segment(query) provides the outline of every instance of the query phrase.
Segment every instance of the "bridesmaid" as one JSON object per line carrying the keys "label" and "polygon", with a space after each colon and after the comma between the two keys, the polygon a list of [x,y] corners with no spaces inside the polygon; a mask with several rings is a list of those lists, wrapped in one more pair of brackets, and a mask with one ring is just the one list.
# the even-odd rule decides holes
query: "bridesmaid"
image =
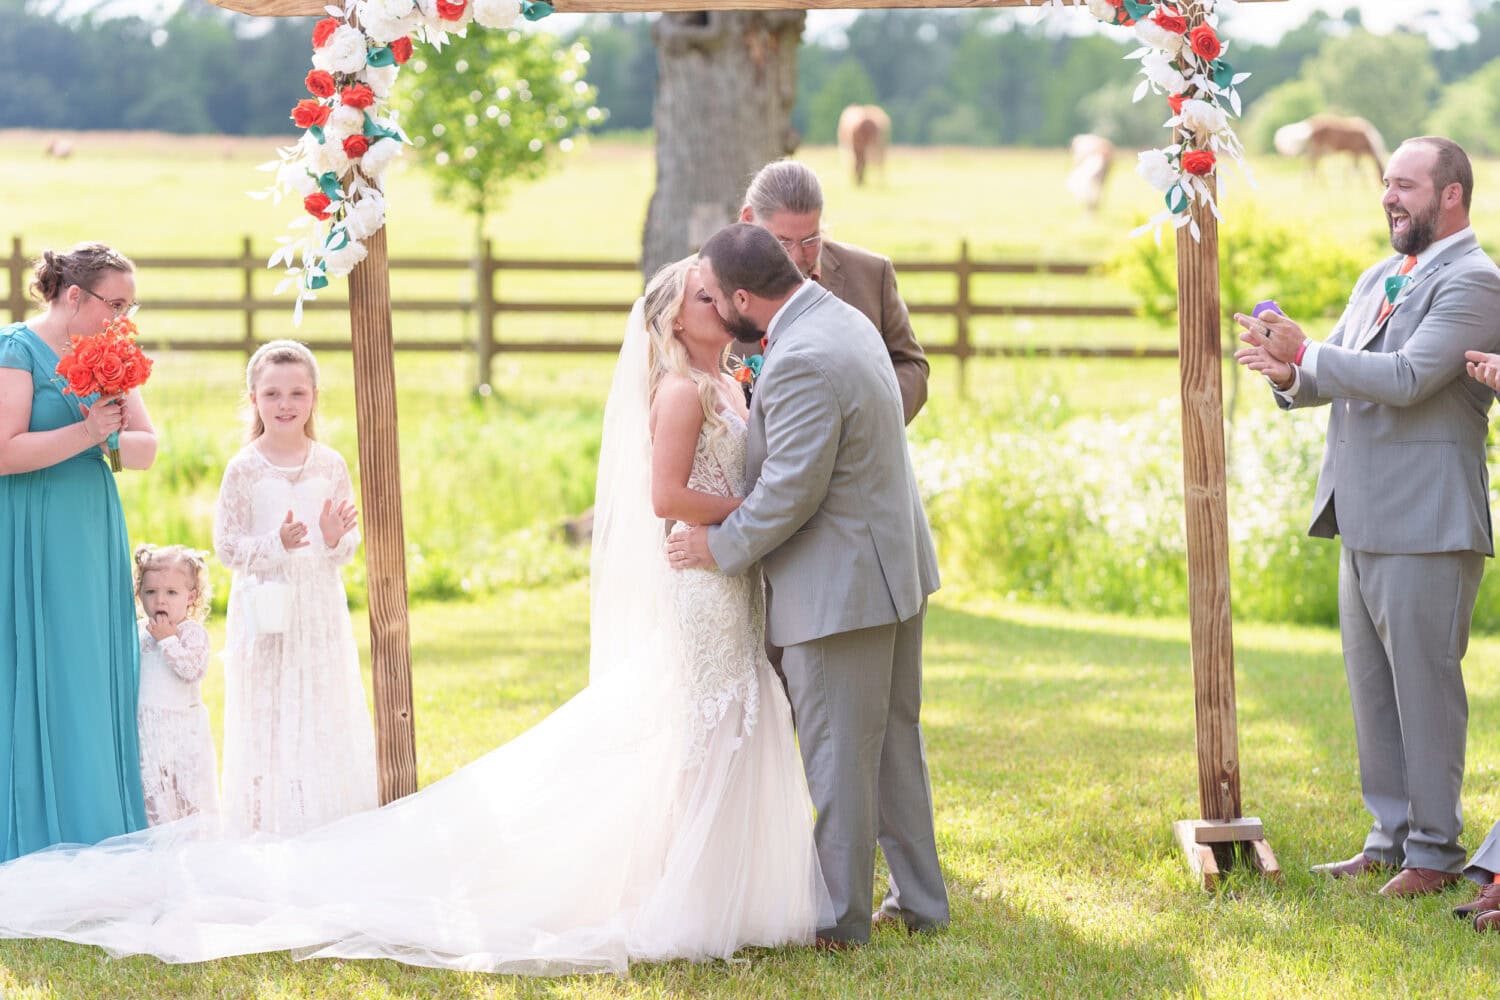
{"label": "bridesmaid", "polygon": [[0,780],[0,862],[58,843],[90,843],[145,827],[136,725],[139,650],[132,601],[131,554],[115,479],[101,445],[112,431],[120,430],[120,452],[125,468],[148,469],[156,455],[157,439],[138,391],[122,400],[67,397],[54,370],[72,335],[98,334],[111,318],[135,312],[134,265],[104,244],[84,243],[65,253],[47,251],[36,265],[31,290],[46,310],[32,321],[0,328]]}

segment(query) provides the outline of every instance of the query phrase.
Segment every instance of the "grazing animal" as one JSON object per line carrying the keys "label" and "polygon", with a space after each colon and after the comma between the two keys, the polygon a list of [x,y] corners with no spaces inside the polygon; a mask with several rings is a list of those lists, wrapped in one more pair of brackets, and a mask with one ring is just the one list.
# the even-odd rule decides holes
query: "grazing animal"
{"label": "grazing animal", "polygon": [[60,159],[64,159],[69,158],[73,150],[72,143],[56,137],[52,137],[45,148],[45,154],[49,157]]}
{"label": "grazing animal", "polygon": [[1303,121],[1283,126],[1274,133],[1273,143],[1278,153],[1291,157],[1306,155],[1311,169],[1315,169],[1321,157],[1334,153],[1348,153],[1356,167],[1362,158],[1368,156],[1374,165],[1378,179],[1383,178],[1384,164],[1387,157],[1386,147],[1377,129],[1366,120],[1358,117],[1344,117],[1323,114],[1313,116]]}
{"label": "grazing animal", "polygon": [[1112,142],[1104,137],[1092,134],[1081,134],[1073,137],[1070,146],[1073,168],[1065,181],[1068,189],[1090,214],[1097,212],[1102,196],[1102,191],[1113,162],[1115,148]]}
{"label": "grazing animal", "polygon": [[837,130],[838,143],[841,150],[852,159],[855,186],[862,186],[868,165],[878,166],[883,176],[885,155],[890,135],[890,118],[880,107],[873,105],[849,105],[841,113]]}

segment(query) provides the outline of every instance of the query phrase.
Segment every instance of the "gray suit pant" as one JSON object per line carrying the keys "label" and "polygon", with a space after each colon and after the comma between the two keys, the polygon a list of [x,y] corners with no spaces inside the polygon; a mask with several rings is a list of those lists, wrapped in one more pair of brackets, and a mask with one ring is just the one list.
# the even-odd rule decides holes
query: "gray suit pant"
{"label": "gray suit pant", "polygon": [[1469,879],[1481,885],[1489,885],[1493,880],[1493,876],[1500,871],[1500,821],[1492,828],[1479,848],[1475,851],[1463,873]]}
{"label": "gray suit pant", "polygon": [[867,941],[871,930],[875,846],[878,839],[892,876],[882,907],[917,929],[946,925],[950,915],[936,850],[931,791],[920,723],[922,630],[925,610],[905,622],[842,633],[785,647],[782,663],[796,715],[799,743],[816,813],[815,838],[822,871],[833,905],[833,926],[818,929],[820,936],[850,942]]}
{"label": "gray suit pant", "polygon": [[1468,708],[1460,663],[1467,646],[1473,608],[1486,560],[1480,553],[1376,554],[1344,548],[1341,553],[1339,595],[1342,642],[1356,730],[1363,800],[1374,821],[1364,845],[1364,854],[1390,865],[1458,872],[1465,856],[1457,841],[1462,829],[1460,795],[1464,765]]}

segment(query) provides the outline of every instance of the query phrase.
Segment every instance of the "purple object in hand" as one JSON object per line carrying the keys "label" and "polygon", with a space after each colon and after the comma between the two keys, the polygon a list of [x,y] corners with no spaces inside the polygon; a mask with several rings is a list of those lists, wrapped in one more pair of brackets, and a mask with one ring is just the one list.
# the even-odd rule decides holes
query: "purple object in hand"
{"label": "purple object in hand", "polygon": [[1253,318],[1259,318],[1265,311],[1273,312],[1284,317],[1286,315],[1275,300],[1264,300],[1256,304],[1252,312]]}

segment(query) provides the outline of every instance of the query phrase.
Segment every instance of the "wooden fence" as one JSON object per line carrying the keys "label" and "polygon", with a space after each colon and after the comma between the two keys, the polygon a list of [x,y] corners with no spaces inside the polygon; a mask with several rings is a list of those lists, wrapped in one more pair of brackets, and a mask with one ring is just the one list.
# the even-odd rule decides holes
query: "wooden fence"
{"label": "wooden fence", "polygon": [[[473,293],[469,298],[397,298],[390,303],[394,313],[467,313],[476,321],[473,339],[396,340],[395,350],[433,352],[471,352],[476,356],[480,382],[487,382],[496,353],[614,353],[617,344],[580,340],[508,341],[496,335],[502,314],[629,314],[631,300],[516,300],[496,296],[496,277],[512,272],[637,273],[638,262],[622,260],[557,260],[496,258],[487,240],[476,258],[391,258],[391,271],[455,271],[472,275]],[[973,339],[973,321],[981,317],[1082,318],[1121,319],[1134,317],[1134,308],[1124,304],[1059,304],[976,301],[972,292],[976,275],[1028,275],[1088,278],[1098,265],[1085,261],[988,261],[972,259],[967,241],[962,241],[953,260],[895,261],[897,275],[940,274],[954,278],[954,298],[939,302],[908,302],[912,315],[951,317],[957,333],[950,343],[923,338],[923,349],[930,355],[956,357],[961,388],[964,384],[966,363],[972,358],[1002,356],[1077,356],[1130,359],[1177,357],[1177,347],[978,344]],[[142,344],[156,350],[253,352],[264,339],[257,332],[257,317],[264,312],[285,315],[291,308],[289,298],[257,297],[256,277],[266,273],[266,255],[255,252],[250,236],[244,236],[239,257],[135,257],[139,269],[236,271],[240,275],[238,296],[148,300],[150,311],[237,313],[241,318],[239,338],[196,339],[143,335]],[[21,320],[33,308],[26,295],[31,263],[19,237],[14,237],[5,269],[9,275],[8,304],[12,322]],[[348,307],[342,300],[319,299],[305,304],[308,310],[342,310]],[[349,340],[308,340],[314,350],[349,350]]]}

